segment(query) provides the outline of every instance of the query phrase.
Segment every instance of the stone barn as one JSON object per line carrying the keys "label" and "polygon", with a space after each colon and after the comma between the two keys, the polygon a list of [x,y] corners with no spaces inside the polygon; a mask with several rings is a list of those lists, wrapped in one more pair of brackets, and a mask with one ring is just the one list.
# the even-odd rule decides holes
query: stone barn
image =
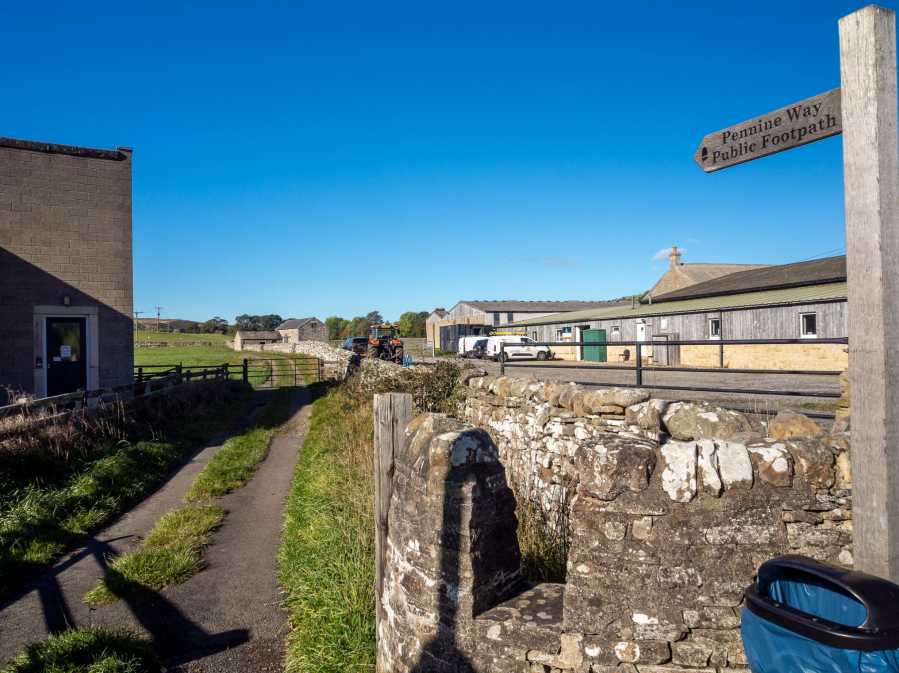
{"label": "stone barn", "polygon": [[281,336],[284,343],[297,343],[305,341],[318,341],[327,343],[329,338],[329,331],[327,326],[321,321],[314,317],[298,319],[289,319],[275,329]]}
{"label": "stone barn", "polygon": [[239,331],[235,333],[234,342],[234,350],[260,350],[265,344],[280,343],[284,341],[280,333],[276,331]]}
{"label": "stone barn", "polygon": [[[127,384],[133,381],[132,297],[132,149],[124,146],[109,150],[0,138],[0,337],[0,385],[16,397],[24,392],[37,398]],[[0,392],[0,405],[7,397]]]}

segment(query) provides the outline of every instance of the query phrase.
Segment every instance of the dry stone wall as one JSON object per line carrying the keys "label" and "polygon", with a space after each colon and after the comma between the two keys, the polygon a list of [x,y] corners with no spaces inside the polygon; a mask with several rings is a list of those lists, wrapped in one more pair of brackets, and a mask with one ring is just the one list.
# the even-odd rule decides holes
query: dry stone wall
{"label": "dry stone wall", "polygon": [[[571,534],[566,583],[531,586],[504,600],[502,594],[518,583],[504,559],[518,562],[519,550],[509,542],[510,516],[495,513],[509,502],[504,490],[472,489],[429,469],[420,449],[409,450],[397,462],[398,509],[391,511],[391,522],[401,521],[401,532],[391,536],[392,592],[402,591],[402,601],[390,597],[394,632],[381,632],[382,647],[402,651],[402,660],[419,666],[398,665],[399,658],[380,658],[381,670],[425,670],[608,673],[720,672],[747,667],[740,635],[743,595],[762,561],[792,552],[847,567],[852,565],[851,475],[849,433],[827,434],[804,415],[785,411],[766,424],[754,418],[699,403],[668,403],[651,399],[645,390],[588,390],[570,384],[481,376],[468,372],[468,394],[460,414],[471,423],[442,427],[417,419],[407,434],[407,446],[439,446],[446,459],[490,456],[470,470],[489,469],[493,484],[528,483],[520,497],[532,497],[549,512],[564,512]],[[497,603],[485,611],[468,597],[463,609],[442,613],[437,595],[471,596],[476,578],[494,575],[475,572],[459,575],[448,585],[436,570],[435,559],[471,552],[448,542],[461,536],[502,542],[478,547],[478,559],[491,558],[491,568],[503,568],[503,590],[492,593]],[[424,654],[434,642],[452,643],[453,662]],[[460,517],[443,515],[450,496],[460,499]]]}

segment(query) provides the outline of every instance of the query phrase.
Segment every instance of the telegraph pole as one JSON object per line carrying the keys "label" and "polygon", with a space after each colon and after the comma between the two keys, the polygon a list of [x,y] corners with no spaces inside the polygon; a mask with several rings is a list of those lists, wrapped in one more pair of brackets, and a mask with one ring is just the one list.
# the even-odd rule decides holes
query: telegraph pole
{"label": "telegraph pole", "polygon": [[163,307],[160,307],[156,306],[158,307],[153,307],[156,309],[157,313],[157,320],[156,331],[158,334],[159,330],[159,326],[161,311]]}
{"label": "telegraph pole", "polygon": [[143,313],[143,311],[134,311],[134,326],[135,338],[134,337],[135,344],[138,340],[138,324],[137,319],[139,315]]}

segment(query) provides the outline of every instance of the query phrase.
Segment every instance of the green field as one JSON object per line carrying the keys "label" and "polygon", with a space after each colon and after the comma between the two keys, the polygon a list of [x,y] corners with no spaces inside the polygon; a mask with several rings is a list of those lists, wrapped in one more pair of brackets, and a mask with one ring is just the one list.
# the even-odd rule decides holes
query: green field
{"label": "green field", "polygon": [[213,334],[183,334],[163,332],[147,331],[137,331],[138,341],[142,343],[149,342],[210,342],[214,344],[218,344],[227,340],[233,340],[233,335]]}
{"label": "green field", "polygon": [[[254,365],[253,360],[276,360],[275,369],[283,375],[275,378],[279,385],[284,385],[290,382],[292,374],[292,368],[287,361],[292,360],[299,362],[309,359],[315,359],[310,356],[284,354],[280,353],[237,352],[221,344],[224,338],[209,346],[179,346],[156,348],[134,348],[134,366],[146,368],[144,374],[175,366],[180,364],[184,369],[197,368],[212,368],[223,364],[242,365],[244,358],[250,361],[250,382],[255,386],[260,386],[268,380],[270,369],[268,362]],[[221,337],[223,335],[176,335],[160,333],[161,336],[196,336],[200,337],[213,336]],[[316,381],[315,377],[306,376],[306,383],[312,383]]]}

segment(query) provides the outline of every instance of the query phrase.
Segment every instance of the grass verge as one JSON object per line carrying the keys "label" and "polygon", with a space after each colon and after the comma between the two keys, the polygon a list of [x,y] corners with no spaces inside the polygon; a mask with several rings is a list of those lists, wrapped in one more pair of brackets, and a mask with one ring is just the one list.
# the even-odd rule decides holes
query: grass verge
{"label": "grass verge", "polygon": [[185,502],[199,502],[213,499],[246,484],[259,465],[267,456],[271,440],[279,433],[281,425],[289,419],[292,391],[286,388],[280,388],[272,392],[268,403],[250,428],[228,440],[220,450],[216,453],[197,477],[184,497]]}
{"label": "grass verge", "polygon": [[564,583],[566,579],[568,553],[570,546],[569,520],[566,506],[551,520],[542,510],[541,506],[529,497],[526,490],[516,488],[516,484],[510,484],[516,493],[517,506],[516,513],[518,520],[517,536],[522,557],[522,567],[524,578],[531,582],[549,582]]}
{"label": "grass verge", "polygon": [[28,461],[16,462],[18,455],[3,456],[6,465],[15,464],[20,475],[9,475],[8,489],[0,489],[0,598],[8,596],[24,583],[38,574],[72,545],[103,525],[154,485],[198,445],[218,431],[242,409],[252,393],[246,386],[235,384],[227,388],[211,383],[207,389],[191,387],[182,394],[154,398],[147,411],[134,422],[134,427],[142,428],[127,439],[98,440],[98,444],[78,460],[48,459],[36,467]]}
{"label": "grass verge", "polygon": [[284,605],[290,612],[289,622],[291,627],[284,664],[287,671],[372,671],[375,664],[375,652],[373,426],[370,399],[365,403],[357,403],[344,387],[337,387],[313,402],[310,428],[302,450],[285,512],[285,526],[278,556],[280,581],[288,592]]}
{"label": "grass verge", "polygon": [[91,629],[73,629],[51,637],[43,642],[29,646],[7,667],[1,673],[157,673],[160,669],[160,660],[147,642],[135,634],[95,628]]}
{"label": "grass verge", "polygon": [[186,507],[168,512],[157,523],[144,541],[144,549],[115,557],[110,563],[105,576],[85,597],[86,602],[96,604],[110,603],[124,597],[161,590],[182,582],[202,568],[203,550],[209,543],[209,535],[224,519],[226,511],[220,507],[206,505]]}

